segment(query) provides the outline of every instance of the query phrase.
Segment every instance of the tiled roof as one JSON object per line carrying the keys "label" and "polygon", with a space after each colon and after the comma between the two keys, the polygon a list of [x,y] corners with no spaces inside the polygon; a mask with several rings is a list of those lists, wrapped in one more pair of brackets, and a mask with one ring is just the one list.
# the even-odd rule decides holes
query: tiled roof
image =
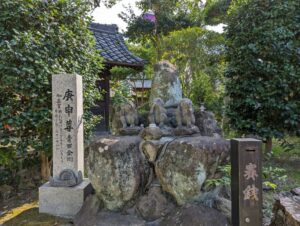
{"label": "tiled roof", "polygon": [[96,47],[100,52],[101,56],[105,59],[105,63],[112,65],[126,66],[139,67],[143,67],[145,63],[145,60],[133,55],[128,49],[124,41],[123,37],[118,31],[117,25],[108,25],[95,23],[91,23],[90,29],[93,33],[96,39]]}

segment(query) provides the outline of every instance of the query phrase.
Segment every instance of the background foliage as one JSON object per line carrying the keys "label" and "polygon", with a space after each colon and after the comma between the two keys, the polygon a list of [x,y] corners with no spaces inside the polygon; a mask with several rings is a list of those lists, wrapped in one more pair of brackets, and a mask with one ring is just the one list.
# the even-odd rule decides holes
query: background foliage
{"label": "background foliage", "polygon": [[138,71],[131,68],[119,67],[114,67],[110,70],[111,74],[111,90],[113,94],[112,99],[111,98],[113,107],[116,107],[123,103],[127,100],[133,100],[138,108],[139,107],[144,104],[147,99],[149,92],[147,89],[142,92],[143,99],[141,101],[137,101],[137,98],[133,99],[130,90],[132,87],[129,82],[129,80],[133,82],[136,80],[142,81],[142,85],[145,80],[151,79],[153,75],[153,65],[155,62],[156,57],[156,53],[155,49],[150,42],[144,44],[136,43],[127,43],[128,48],[134,55],[139,57],[143,59],[147,62],[144,67],[144,71]]}
{"label": "background foliage", "polygon": [[90,21],[89,14],[91,6],[89,1],[79,0],[65,1],[67,0],[49,1],[21,0],[12,0],[8,1],[0,1],[0,89],[0,165],[7,165],[12,164],[13,156],[26,154],[28,150],[35,151],[45,151],[50,153],[52,149],[51,104],[51,75],[57,73],[77,73],[83,76],[84,88],[85,131],[87,136],[97,118],[91,115],[89,108],[99,96],[94,84],[101,68],[101,59],[94,47],[94,39],[88,29]]}
{"label": "background foliage", "polygon": [[300,18],[299,14],[300,2],[289,0],[279,0],[275,1],[269,0],[241,0],[233,2],[229,11],[228,24],[226,36],[228,67],[226,73],[227,81],[227,94],[230,98],[227,108],[227,114],[230,119],[230,123],[232,127],[241,133],[247,134],[255,134],[268,139],[275,137],[283,137],[286,131],[295,131],[300,122],[300,51],[300,43],[299,39],[300,35]]}
{"label": "background foliage", "polygon": [[163,37],[161,47],[162,45],[163,58],[170,61],[178,67],[184,95],[192,100],[194,104],[199,104],[200,101],[205,103],[206,107],[211,110],[220,115],[222,110],[224,94],[224,77],[223,75],[225,67],[224,54],[224,39],[223,35],[212,31],[209,31],[203,28],[194,27],[171,32],[168,36]]}
{"label": "background foliage", "polygon": [[232,0],[207,0],[205,6],[203,10],[203,19],[205,23],[205,24],[214,25],[221,23],[226,23],[227,17],[227,11],[229,7]]}
{"label": "background foliage", "polygon": [[155,14],[156,19],[155,23],[144,20],[142,16],[136,15],[132,9],[133,8],[128,7],[126,12],[121,13],[120,17],[128,24],[126,33],[125,34],[129,39],[132,42],[144,44],[150,42],[155,47],[157,60],[160,60],[162,55],[160,45],[160,41],[162,37],[169,34],[170,32],[184,28],[201,25],[202,19],[200,20],[197,12],[199,0],[195,0],[191,1],[187,0],[154,0],[150,1],[146,0],[141,0],[137,2],[138,8],[144,12],[145,12],[151,9]]}

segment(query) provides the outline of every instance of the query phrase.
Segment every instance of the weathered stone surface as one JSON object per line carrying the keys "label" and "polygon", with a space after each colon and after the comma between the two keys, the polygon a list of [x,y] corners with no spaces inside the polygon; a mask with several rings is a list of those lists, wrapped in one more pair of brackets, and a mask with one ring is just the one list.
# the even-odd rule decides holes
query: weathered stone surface
{"label": "weathered stone surface", "polygon": [[87,198],[81,209],[74,219],[74,225],[77,226],[145,226],[145,222],[141,219],[136,216],[132,215],[124,215],[120,213],[111,212],[107,211],[101,211],[101,205],[99,199],[95,196],[97,195],[92,195]]}
{"label": "weathered stone surface", "polygon": [[142,185],[147,183],[149,168],[147,161],[143,157],[139,149],[139,145],[141,138],[137,136],[111,136],[109,137],[101,138],[89,147],[88,168],[88,175],[95,190],[98,197],[103,201],[105,208],[112,210],[120,209],[128,202],[136,197],[139,192],[139,190]]}
{"label": "weathered stone surface", "polygon": [[84,176],[84,152],[83,129],[83,107],[82,84],[82,77],[79,75],[58,74],[60,75],[52,75],[52,94],[53,126],[53,176],[57,177],[62,170],[66,169],[70,169],[76,172],[81,171]]}
{"label": "weathered stone surface", "polygon": [[162,136],[163,134],[160,128],[157,126],[150,124],[150,126],[145,128],[141,131],[140,136],[145,140],[159,140]]}
{"label": "weathered stone surface", "polygon": [[214,176],[217,166],[228,158],[230,146],[229,142],[223,139],[197,136],[178,138],[167,145],[167,147],[162,150],[157,160],[156,159],[155,170],[156,174],[162,186],[163,190],[171,194],[180,206],[188,202],[201,196],[201,189],[202,185],[207,178],[211,178]]}
{"label": "weathered stone surface", "polygon": [[191,135],[197,133],[199,133],[199,129],[195,124],[195,119],[193,105],[191,100],[187,98],[183,98],[180,102],[176,110],[176,116],[177,126],[175,130],[174,129],[174,134],[177,136]]}
{"label": "weathered stone surface", "polygon": [[163,194],[161,188],[158,186],[152,186],[147,193],[147,194],[143,195],[138,201],[136,205],[137,210],[142,217],[144,219],[148,221],[153,221],[166,215],[175,207],[175,205],[169,201],[167,199]]}
{"label": "weathered stone surface", "polygon": [[137,135],[141,132],[142,128],[138,126],[134,126],[136,127],[132,127],[120,128],[118,132],[119,135],[124,135],[122,136],[131,135]]}
{"label": "weathered stone surface", "polygon": [[176,114],[177,126],[180,127],[184,126],[190,128],[194,126],[195,122],[194,110],[192,101],[191,100],[187,98],[183,98],[180,102],[176,110]]}
{"label": "weathered stone surface", "polygon": [[53,137],[53,178],[50,178],[51,183],[47,182],[39,188],[39,212],[68,218],[72,218],[80,209],[87,195],[93,190],[89,180],[83,180],[82,176],[84,172],[83,117],[83,105],[82,82],[82,77],[78,75],[59,74],[52,76],[52,81]]}
{"label": "weathered stone surface", "polygon": [[291,190],[291,193],[294,195],[300,196],[300,187],[296,188],[295,188]]}
{"label": "weathered stone surface", "polygon": [[90,224],[89,221],[94,221],[94,219],[92,220],[101,210],[101,205],[100,201],[96,195],[94,194],[90,194],[86,199],[81,208],[79,212],[75,215],[74,220],[74,225],[79,225],[77,226],[84,225],[88,225]]}
{"label": "weathered stone surface", "polygon": [[271,226],[300,226],[300,196],[291,194],[292,193],[285,193],[287,194],[281,193],[276,199],[276,201],[273,208],[274,216],[270,225]]}
{"label": "weathered stone surface", "polygon": [[142,141],[140,144],[140,149],[143,154],[144,154],[146,158],[149,162],[154,163],[158,154],[159,150],[158,146],[154,143],[151,141]]}
{"label": "weathered stone surface", "polygon": [[201,136],[218,137],[222,137],[223,135],[222,129],[218,126],[217,122],[213,113],[208,111],[201,111],[200,109],[196,109],[194,112],[195,118],[195,125],[199,128]]}
{"label": "weathered stone surface", "polygon": [[178,127],[174,129],[174,134],[177,136],[194,135],[193,134],[199,133],[199,128],[197,126],[193,126],[190,128],[189,128],[185,126],[183,127]]}
{"label": "weathered stone surface", "polygon": [[120,213],[116,212],[105,212],[103,211],[92,217],[87,217],[87,220],[82,224],[74,224],[77,226],[146,226],[146,222],[136,216],[130,215],[124,215]]}
{"label": "weathered stone surface", "polygon": [[157,157],[161,151],[164,145],[169,142],[173,140],[175,138],[169,137],[163,137],[159,140],[143,140],[140,144],[140,151],[144,154],[146,158],[149,162],[154,163]]}
{"label": "weathered stone surface", "polygon": [[162,136],[165,137],[170,136],[168,137],[172,136],[175,136],[174,132],[174,128],[168,126],[164,126],[161,128],[162,134]]}
{"label": "weathered stone surface", "polygon": [[153,124],[158,126],[160,127],[164,126],[165,123],[167,119],[167,112],[165,108],[164,107],[164,101],[160,98],[155,98],[153,101],[152,105],[150,109],[148,118],[149,120],[149,124]]}
{"label": "weathered stone surface", "polygon": [[226,217],[229,223],[230,221],[231,223],[231,204],[232,206],[231,200],[227,199],[223,197],[216,197],[216,199],[215,199],[213,204],[213,208],[219,211],[226,216]]}
{"label": "weathered stone surface", "polygon": [[231,191],[230,186],[217,186],[217,187],[213,189],[209,189],[209,190],[206,188],[202,189],[205,190],[201,196],[201,198],[196,201],[206,206],[210,207],[222,213],[227,219],[230,224],[231,222]]}
{"label": "weathered stone surface", "polygon": [[188,204],[186,205],[173,210],[164,220],[160,222],[159,226],[227,226],[228,224],[226,217],[219,212],[211,208],[199,205],[195,205]]}
{"label": "weathered stone surface", "polygon": [[150,103],[153,103],[154,98],[160,98],[164,101],[165,105],[163,106],[167,107],[176,106],[182,98],[182,94],[181,85],[178,76],[178,71],[175,66],[171,64],[167,61],[161,61],[154,66],[154,73],[155,71],[154,77],[152,83],[150,99]]}
{"label": "weathered stone surface", "polygon": [[131,101],[127,101],[129,102],[124,103],[120,106],[113,108],[112,126],[112,130],[113,134],[118,135],[136,135],[140,132],[141,128],[141,127],[138,126],[139,121],[138,114],[135,104]]}
{"label": "weathered stone surface", "polygon": [[82,206],[86,197],[92,192],[92,187],[89,180],[85,179],[83,182],[76,186],[72,187],[54,187],[50,186],[49,182],[46,183],[39,188],[39,213],[47,213],[52,215],[64,217],[68,218],[72,218],[78,213]]}

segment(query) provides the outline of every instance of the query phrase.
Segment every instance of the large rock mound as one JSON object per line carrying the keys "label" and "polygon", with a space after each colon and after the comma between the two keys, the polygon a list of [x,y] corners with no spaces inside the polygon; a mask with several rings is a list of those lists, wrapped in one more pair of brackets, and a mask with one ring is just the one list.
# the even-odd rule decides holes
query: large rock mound
{"label": "large rock mound", "polygon": [[272,222],[269,226],[300,226],[300,188],[296,189],[293,189],[295,190],[290,193],[285,193],[279,194],[279,195],[276,199],[276,201],[273,208],[274,216]]}
{"label": "large rock mound", "polygon": [[121,209],[124,205],[137,196],[142,186],[147,183],[149,170],[148,164],[141,154],[139,150],[140,137],[136,136],[124,136],[116,137],[110,136],[112,137],[101,138],[89,147],[88,167],[88,175],[99,199],[103,201],[105,208],[112,210]]}
{"label": "large rock mound", "polygon": [[105,211],[101,209],[101,204],[98,198],[94,195],[89,195],[91,196],[88,196],[84,203],[83,207],[81,209],[77,214],[74,219],[74,225],[77,226],[146,226],[145,221],[144,221],[138,217],[133,215],[127,215],[115,212]]}
{"label": "large rock mound", "polygon": [[223,136],[223,132],[221,128],[219,127],[217,122],[213,113],[208,111],[201,111],[200,109],[196,109],[194,113],[195,115],[195,124],[199,129],[202,136],[218,137],[222,137]]}
{"label": "large rock mound", "polygon": [[119,213],[107,211],[105,211],[101,209],[101,205],[98,199],[95,195],[89,195],[85,201],[81,209],[77,214],[74,219],[74,222],[73,220],[75,226],[129,226],[127,225],[134,226],[146,226],[145,221],[136,216],[131,215],[127,215]]}
{"label": "large rock mound", "polygon": [[145,195],[141,196],[136,205],[136,209],[141,217],[146,220],[149,221],[154,221],[158,219],[167,215],[175,206],[173,203],[168,200],[166,196],[165,197],[159,186],[154,186],[149,188],[149,190]]}
{"label": "large rock mound", "polygon": [[230,146],[229,142],[223,139],[218,138],[195,136],[188,137],[184,137],[175,139],[165,146],[161,152],[155,164],[155,171],[163,190],[167,192],[173,196],[180,206],[201,196],[201,191],[202,185],[207,178],[211,178],[213,177],[218,166],[228,158]]}
{"label": "large rock mound", "polygon": [[225,216],[219,212],[213,209],[204,206],[187,204],[187,205],[174,209],[164,220],[160,222],[159,226],[227,226],[228,224]]}

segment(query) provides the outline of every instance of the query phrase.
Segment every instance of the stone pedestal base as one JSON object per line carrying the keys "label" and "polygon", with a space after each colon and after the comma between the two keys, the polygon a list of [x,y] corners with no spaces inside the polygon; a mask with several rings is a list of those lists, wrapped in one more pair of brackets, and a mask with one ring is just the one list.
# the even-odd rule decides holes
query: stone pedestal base
{"label": "stone pedestal base", "polygon": [[86,197],[91,193],[93,189],[91,184],[88,179],[84,179],[82,183],[76,186],[72,187],[51,187],[49,182],[42,185],[39,189],[39,212],[67,218],[72,218],[78,213],[81,208]]}

